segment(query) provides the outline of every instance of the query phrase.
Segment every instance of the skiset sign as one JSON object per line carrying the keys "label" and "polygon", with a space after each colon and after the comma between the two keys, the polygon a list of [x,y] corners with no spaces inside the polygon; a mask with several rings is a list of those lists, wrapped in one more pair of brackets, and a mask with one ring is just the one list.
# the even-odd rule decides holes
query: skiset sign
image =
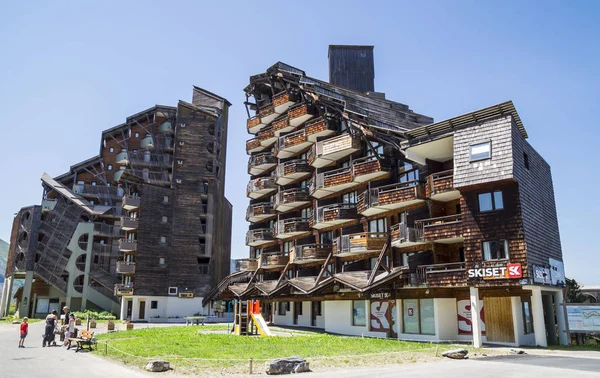
{"label": "skiset sign", "polygon": [[468,278],[482,278],[486,280],[501,279],[518,279],[522,278],[522,269],[521,264],[517,263],[510,263],[505,265],[507,266],[495,267],[468,269]]}

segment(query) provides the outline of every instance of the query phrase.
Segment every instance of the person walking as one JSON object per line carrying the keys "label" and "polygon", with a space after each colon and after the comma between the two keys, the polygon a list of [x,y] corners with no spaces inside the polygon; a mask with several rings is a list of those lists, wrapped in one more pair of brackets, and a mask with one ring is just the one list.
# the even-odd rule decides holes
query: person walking
{"label": "person walking", "polygon": [[47,343],[49,347],[54,339],[54,331],[58,320],[57,316],[57,312],[56,310],[52,310],[52,312],[47,316],[45,320],[46,322],[45,331],[43,341],[43,347],[45,347]]}
{"label": "person walking", "polygon": [[27,338],[28,330],[28,318],[24,316],[23,321],[20,326],[20,337],[19,344],[18,348],[24,348],[24,343],[26,336]]}
{"label": "person walking", "polygon": [[70,314],[69,317],[65,334],[63,346],[67,346],[70,344],[69,339],[73,334],[75,327],[75,318],[74,314]]}

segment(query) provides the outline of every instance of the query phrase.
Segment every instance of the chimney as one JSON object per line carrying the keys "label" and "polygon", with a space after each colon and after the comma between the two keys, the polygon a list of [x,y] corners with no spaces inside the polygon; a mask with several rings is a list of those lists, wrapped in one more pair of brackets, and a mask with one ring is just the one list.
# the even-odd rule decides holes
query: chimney
{"label": "chimney", "polygon": [[328,53],[329,63],[329,83],[342,87],[364,93],[369,92],[374,92],[374,63],[373,52],[374,46],[338,45],[330,45]]}

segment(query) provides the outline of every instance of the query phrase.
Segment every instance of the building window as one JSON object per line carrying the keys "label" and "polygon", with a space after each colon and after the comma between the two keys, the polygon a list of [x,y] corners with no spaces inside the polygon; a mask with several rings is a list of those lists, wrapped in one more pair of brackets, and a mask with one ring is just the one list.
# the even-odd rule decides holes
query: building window
{"label": "building window", "polygon": [[168,204],[169,202],[169,197],[168,195],[164,195],[163,198],[163,202],[164,204]]}
{"label": "building window", "polygon": [[153,309],[157,309],[158,307],[158,301],[151,301],[151,303],[150,308]]}
{"label": "building window", "polygon": [[184,161],[182,160],[177,160],[177,164],[179,165],[183,165],[184,163]]}
{"label": "building window", "polygon": [[166,261],[164,257],[160,257],[159,260],[159,265],[165,265]]}
{"label": "building window", "polygon": [[113,167],[110,163],[107,167],[108,170],[111,171],[112,171]]}
{"label": "building window", "polygon": [[212,161],[208,161],[206,164],[206,170],[210,172],[213,172],[214,166]]}
{"label": "building window", "polygon": [[286,314],[287,306],[288,306],[288,302],[278,302],[278,315],[283,316],[287,315]]}
{"label": "building window", "polygon": [[160,244],[166,244],[167,242],[167,238],[164,236],[160,236]]}
{"label": "building window", "polygon": [[209,182],[204,180],[201,184],[201,194],[208,194],[209,192]]}
{"label": "building window", "polygon": [[207,148],[208,152],[212,154],[214,151],[214,144],[213,142],[209,142],[207,145]]}
{"label": "building window", "polygon": [[168,217],[166,216],[162,216],[162,223],[165,224],[168,222]]}
{"label": "building window", "polygon": [[353,303],[353,314],[352,325],[355,326],[366,326],[366,302],[363,300],[355,300],[351,303]]}
{"label": "building window", "polygon": [[139,132],[135,132],[134,136],[135,138],[139,138],[140,135]]}
{"label": "building window", "polygon": [[199,273],[202,274],[207,275],[209,272],[209,268],[208,264],[203,264],[199,265]]}
{"label": "building window", "polygon": [[208,127],[208,131],[210,135],[214,135],[215,133],[215,124],[210,124]]}
{"label": "building window", "polygon": [[489,140],[488,142],[478,143],[470,146],[470,161],[474,161],[483,160],[491,158],[491,143]]}
{"label": "building window", "polygon": [[342,197],[342,203],[347,204],[354,204],[358,202],[357,199],[357,192],[355,191],[344,194]]}
{"label": "building window", "polygon": [[369,232],[379,232],[384,233],[382,232],[387,232],[386,218],[379,218],[381,219],[377,219],[369,221]]}
{"label": "building window", "polygon": [[294,304],[296,315],[303,315],[303,311],[302,310],[303,306],[303,302],[294,302]]}
{"label": "building window", "polygon": [[313,303],[313,311],[315,312],[315,316],[321,316],[322,314],[322,302],[320,301],[311,302]]}
{"label": "building window", "polygon": [[433,299],[403,299],[403,332],[407,334],[418,334],[435,335],[435,328],[434,305]]}
{"label": "building window", "polygon": [[534,332],[533,326],[533,322],[531,310],[531,298],[529,297],[521,297],[522,308],[524,327],[524,332],[525,334],[529,334]]}
{"label": "building window", "polygon": [[482,243],[483,247],[483,258],[485,261],[492,260],[500,260],[509,258],[508,247],[508,240],[500,240],[498,241],[485,241]]}
{"label": "building window", "polygon": [[523,153],[524,163],[525,168],[528,170],[529,170],[529,159],[527,153]]}
{"label": "building window", "polygon": [[483,212],[503,209],[503,199],[501,191],[494,191],[496,192],[481,193],[478,195],[479,207],[479,211]]}
{"label": "building window", "polygon": [[114,147],[110,147],[109,150],[109,152],[112,152],[110,153],[114,152]]}
{"label": "building window", "polygon": [[171,295],[177,295],[178,293],[178,288],[176,287],[169,287],[168,290],[168,294]]}

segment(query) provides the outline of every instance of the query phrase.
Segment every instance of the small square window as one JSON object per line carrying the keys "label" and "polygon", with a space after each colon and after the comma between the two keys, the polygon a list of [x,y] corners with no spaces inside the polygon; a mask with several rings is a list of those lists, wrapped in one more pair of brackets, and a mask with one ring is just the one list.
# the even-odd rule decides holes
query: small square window
{"label": "small square window", "polygon": [[475,144],[470,146],[470,161],[475,161],[487,159],[491,158],[491,142],[487,142]]}
{"label": "small square window", "polygon": [[109,150],[109,152],[112,152],[110,153],[114,152],[114,147],[110,147]]}
{"label": "small square window", "polygon": [[168,217],[166,216],[162,216],[162,223],[167,223],[168,221]]}
{"label": "small square window", "polygon": [[509,258],[508,247],[508,240],[501,240],[499,241],[487,241],[483,242],[483,258],[485,261],[492,260],[500,260]]}
{"label": "small square window", "polygon": [[494,191],[496,192],[481,193],[478,195],[479,209],[480,212],[485,212],[495,210],[499,210],[503,209],[503,200],[501,191]]}
{"label": "small square window", "polygon": [[113,167],[110,163],[107,167],[108,170],[111,171],[112,171]]}
{"label": "small square window", "polygon": [[524,160],[524,165],[527,170],[529,170],[529,159],[527,153],[525,153],[523,154]]}
{"label": "small square window", "polygon": [[166,244],[167,242],[167,238],[164,236],[160,236],[160,243],[162,244]]}
{"label": "small square window", "polygon": [[184,141],[180,141],[178,142],[179,146],[184,146],[185,142]]}
{"label": "small square window", "polygon": [[176,287],[169,287],[168,290],[168,294],[171,295],[177,295],[178,293],[178,288]]}
{"label": "small square window", "polygon": [[164,257],[160,257],[162,258],[159,258],[159,265],[165,265],[166,261]]}
{"label": "small square window", "polygon": [[157,309],[158,307],[158,301],[151,301],[151,303],[150,308],[153,309]]}
{"label": "small square window", "polygon": [[134,136],[135,138],[139,138],[140,135],[139,132],[135,132]]}
{"label": "small square window", "polygon": [[168,202],[169,204],[169,197],[170,196],[166,195],[163,197],[163,203],[167,204]]}

